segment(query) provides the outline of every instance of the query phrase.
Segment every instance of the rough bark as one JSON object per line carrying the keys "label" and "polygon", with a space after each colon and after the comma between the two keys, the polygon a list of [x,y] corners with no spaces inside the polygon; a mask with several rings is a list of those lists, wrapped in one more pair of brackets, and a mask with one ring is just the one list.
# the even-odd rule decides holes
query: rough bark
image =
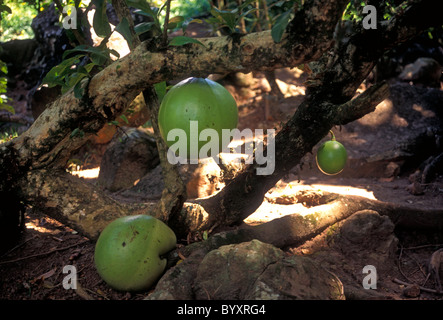
{"label": "rough bark", "polygon": [[[274,173],[270,175],[255,175],[256,165],[252,165],[248,167],[220,192],[213,197],[200,201],[200,205],[208,212],[213,213],[208,215],[206,221],[202,221],[201,229],[207,229],[214,225],[233,224],[239,224],[260,206],[267,191],[272,187],[292,168],[299,163],[302,157],[314,147],[328,132],[333,125],[358,119],[362,115],[374,110],[377,105],[388,95],[388,86],[385,82],[368,89],[363,95],[339,107],[325,102],[317,104],[309,101],[304,102],[299,108],[293,117],[279,133],[276,137],[275,148],[275,159],[276,167]],[[327,116],[322,120],[322,116]]]}
{"label": "rough bark", "polygon": [[308,209],[301,214],[296,212],[259,225],[250,226],[245,224],[234,229],[214,234],[205,241],[197,242],[170,253],[169,258],[171,265],[178,260],[177,251],[183,256],[187,257],[202,250],[206,252],[216,249],[223,245],[245,242],[255,239],[275,246],[280,248],[299,245],[321,233],[327,228],[349,217],[360,210],[373,210],[384,216],[388,216],[396,227],[438,231],[443,229],[443,216],[441,210],[415,207],[369,199],[364,197],[323,192],[310,194],[310,199],[315,198],[315,202],[319,204]]}
{"label": "rough bark", "polygon": [[[166,80],[207,74],[256,70],[270,70],[281,67],[292,66],[319,58],[332,43],[331,31],[337,20],[337,15],[328,18],[330,27],[326,29],[316,28],[317,19],[323,19],[328,11],[343,12],[345,0],[329,3],[324,0],[312,2],[311,8],[317,8],[311,12],[307,10],[299,13],[298,23],[309,28],[312,32],[283,37],[281,43],[273,43],[270,31],[241,35],[199,39],[205,46],[193,44],[180,47],[161,48],[155,41],[142,43],[127,56],[115,62],[91,79],[82,81],[83,95],[82,99],[76,99],[72,90],[50,104],[27,131],[17,138],[3,145],[2,152],[0,175],[3,179],[2,189],[16,186],[21,192],[23,199],[29,198],[26,191],[18,182],[24,174],[30,181],[33,174],[39,174],[37,170],[57,170],[64,167],[71,153],[75,150],[107,123],[118,117],[140,92],[156,83]],[[40,203],[50,202],[54,199],[62,199],[61,194],[55,189],[45,198],[40,197]],[[300,51],[301,46],[306,49]]]}
{"label": "rough bark", "polygon": [[151,115],[151,121],[154,131],[156,139],[156,143],[159,155],[163,178],[165,186],[160,200],[157,204],[155,211],[153,215],[158,217],[163,221],[168,222],[171,217],[175,217],[181,210],[186,199],[186,186],[179,173],[178,167],[168,162],[167,157],[167,145],[161,137],[158,125],[159,102],[153,86],[144,91],[145,101],[148,101],[148,107]]}
{"label": "rough bark", "polygon": [[97,239],[101,231],[110,222],[116,218],[130,214],[139,214],[147,212],[161,220],[161,216],[156,216],[155,204],[147,204],[127,205],[118,202],[109,197],[98,188],[74,176],[63,170],[45,170],[43,169],[30,172],[18,182],[22,186],[21,193],[26,194],[28,203],[32,203],[33,209],[38,210],[53,217],[80,232],[91,239]]}
{"label": "rough bark", "polygon": [[[435,5],[432,1],[415,1],[410,7],[387,23],[379,24],[377,29],[368,30],[358,27],[347,41],[339,42],[318,61],[312,64],[313,73],[308,81],[305,100],[276,137],[276,170],[272,175],[260,176],[254,174],[257,164],[251,165],[217,195],[200,203],[210,213],[207,224],[202,224],[203,229],[218,224],[238,224],[260,205],[266,192],[293,167],[299,163],[300,159],[316,145],[334,125],[343,125],[355,120],[372,111],[388,94],[388,86],[382,83],[375,86],[360,96],[351,100],[360,84],[369,74],[383,53],[397,44],[413,37],[430,26],[442,23],[442,18],[435,12],[430,12]],[[294,32],[298,31],[295,18],[288,29]]]}
{"label": "rough bark", "polygon": [[[256,209],[263,199],[264,194],[317,143],[324,137],[332,126],[352,121],[373,110],[387,92],[386,84],[376,86],[358,99],[349,102],[356,89],[371,70],[382,52],[441,21],[434,4],[429,0],[413,1],[410,7],[387,23],[380,24],[376,30],[357,30],[348,42],[333,45],[333,32],[347,1],[314,0],[305,3],[304,10],[298,11],[288,27],[281,42],[274,44],[270,31],[241,35],[199,39],[204,45],[191,44],[180,47],[162,47],[160,42],[154,40],[140,44],[127,56],[115,62],[93,77],[82,82],[83,94],[82,99],[76,99],[71,90],[50,105],[26,132],[15,139],[0,146],[0,191],[15,188],[25,201],[45,207],[55,208],[56,214],[93,239],[109,218],[137,211],[117,204],[100,192],[96,192],[84,182],[71,176],[64,181],[71,186],[63,186],[63,179],[68,176],[61,173],[71,153],[107,123],[121,115],[139,93],[164,80],[178,79],[190,76],[204,76],[209,73],[246,72],[254,70],[271,70],[282,67],[291,67],[319,59],[318,65],[309,81],[306,100],[276,137],[275,173],[268,176],[255,175],[256,164],[249,166],[217,195],[198,204],[185,204],[184,209],[174,216],[173,224],[187,230],[206,230],[221,224],[237,224]],[[112,213],[93,206],[94,202],[100,203]],[[168,210],[165,206],[162,215],[167,215]],[[180,211],[174,204],[174,211]],[[147,209],[144,213],[154,213]]]}

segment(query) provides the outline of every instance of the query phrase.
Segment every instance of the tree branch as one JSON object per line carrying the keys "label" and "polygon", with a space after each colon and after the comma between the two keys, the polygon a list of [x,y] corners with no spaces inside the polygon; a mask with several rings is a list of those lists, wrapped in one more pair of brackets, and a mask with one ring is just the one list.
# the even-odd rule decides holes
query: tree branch
{"label": "tree branch", "polygon": [[[378,22],[377,29],[364,29],[361,24],[353,24],[353,29],[348,41],[337,42],[332,52],[328,52],[315,64],[317,69],[308,80],[309,85],[306,91],[306,95],[321,96],[326,100],[338,105],[346,102],[353,97],[358,87],[366,78],[384,52],[418,35],[430,27],[443,25],[443,18],[438,13],[437,3],[432,0],[412,0],[406,10],[401,10],[389,21]],[[338,82],[337,79],[344,79]]]}
{"label": "tree branch", "polygon": [[336,118],[334,121],[334,124],[339,125],[344,125],[350,122],[354,121],[375,110],[376,106],[389,96],[389,84],[386,82],[381,82],[371,87],[366,90],[360,95],[346,103],[337,107],[335,114]]}
{"label": "tree branch", "polygon": [[[316,193],[318,205],[304,210],[302,214],[295,212],[262,224],[252,226],[243,225],[238,228],[214,234],[205,241],[197,242],[178,250],[185,258],[202,249],[207,252],[218,248],[223,245],[246,242],[254,239],[280,247],[299,245],[319,234],[328,227],[349,217],[360,210],[373,210],[384,216],[388,216],[396,226],[406,228],[419,228],[433,230],[440,230],[443,226],[443,216],[440,210],[414,207],[375,200],[359,196],[343,195],[326,192]],[[171,252],[168,259],[174,262],[175,252]]]}
{"label": "tree branch", "polygon": [[[161,220],[167,223],[170,217],[176,215],[181,209],[186,198],[186,187],[178,171],[178,167],[169,163],[167,159],[167,146],[161,137],[158,125],[158,121],[159,103],[156,91],[153,86],[148,86],[143,92],[144,99],[147,107],[150,113],[152,126],[153,128],[160,160],[160,164],[162,168],[162,173],[165,187],[162,193],[162,196],[155,209],[150,215],[156,216]],[[133,39],[131,47],[131,51],[141,43],[135,32],[133,21],[128,8],[125,2],[121,0],[113,0],[113,4],[121,21],[124,18],[128,20]],[[167,9],[164,28],[163,39],[164,46],[167,46],[167,35],[169,19],[170,5],[170,0],[167,1]]]}
{"label": "tree branch", "polygon": [[27,125],[31,125],[34,121],[34,119],[23,114],[16,114],[4,113],[0,113],[0,122],[13,122],[22,124]]}
{"label": "tree branch", "polygon": [[[204,200],[200,203],[207,212],[213,213],[201,227],[205,228],[218,224],[222,221],[226,224],[238,224],[260,206],[267,191],[291,169],[300,162],[301,158],[313,148],[329,131],[336,124],[349,122],[362,116],[373,109],[387,93],[388,87],[383,84],[375,87],[356,101],[348,103],[361,83],[368,75],[383,52],[397,43],[406,40],[427,27],[426,23],[412,23],[413,31],[409,31],[406,24],[415,13],[420,13],[429,1],[425,0],[411,6],[407,13],[390,22],[388,27],[375,30],[365,30],[355,33],[348,42],[338,44],[333,51],[326,54],[321,58],[319,71],[313,74],[307,87],[305,100],[298,108],[296,112],[277,135],[275,143],[275,170],[273,174],[265,176],[256,176],[255,171],[257,164],[250,165],[219,193],[212,197]],[[428,26],[442,21],[440,16],[433,14]],[[401,28],[400,34],[394,33],[395,28]],[[343,111],[358,113],[343,115]]]}
{"label": "tree branch", "polygon": [[[50,105],[31,127],[31,128],[10,145],[17,146],[19,158],[16,165],[31,168],[50,166],[57,168],[63,167],[68,159],[70,152],[80,146],[104,125],[118,117],[140,92],[152,85],[167,80],[178,79],[190,76],[202,76],[211,73],[220,73],[257,70],[270,70],[282,67],[291,67],[319,58],[332,41],[315,35],[326,33],[315,24],[318,19],[317,15],[323,15],[325,7],[340,10],[340,6],[333,2],[326,5],[326,0],[313,2],[319,7],[311,6],[312,11],[305,11],[306,18],[291,22],[293,26],[310,29],[310,33],[301,33],[284,38],[280,43],[274,43],[270,31],[249,34],[238,38],[222,37],[199,39],[205,45],[190,44],[179,47],[169,47],[165,50],[156,48],[155,41],[144,42],[123,58],[116,61],[88,81],[83,81],[84,97],[77,100],[72,89]],[[321,19],[335,25],[335,17],[321,16]],[[70,137],[74,130],[83,134]],[[312,19],[309,25],[304,24]]]}
{"label": "tree branch", "polygon": [[124,18],[128,21],[129,27],[130,32],[132,37],[132,43],[128,42],[128,47],[132,50],[136,47],[141,43],[139,38],[136,33],[134,27],[134,22],[131,15],[128,7],[125,1],[119,0],[112,0],[112,4],[116,12],[120,22],[122,22]]}
{"label": "tree branch", "polygon": [[177,164],[176,166],[168,162],[167,157],[167,152],[168,148],[161,136],[158,124],[159,101],[153,87],[150,87],[143,92],[148,107],[151,115],[151,122],[154,130],[160,161],[165,188],[162,192],[162,196],[156,207],[154,214],[164,222],[168,222],[171,216],[173,217],[180,213],[184,202],[186,199],[186,187],[179,173]]}
{"label": "tree branch", "polygon": [[[49,192],[54,187],[75,194],[66,184],[82,188],[76,179],[64,181],[58,177],[52,177],[48,172],[64,168],[70,154],[107,123],[120,115],[140,92],[161,81],[208,74],[257,70],[270,70],[282,67],[292,67],[323,57],[324,67],[319,69],[308,88],[305,100],[277,135],[275,143],[275,172],[267,176],[256,175],[257,164],[250,165],[220,192],[216,196],[203,200],[197,211],[181,210],[174,218],[176,225],[197,227],[201,230],[208,230],[219,224],[238,224],[261,205],[265,193],[293,167],[299,163],[301,158],[319,142],[337,122],[346,122],[370,110],[383,95],[385,86],[376,87],[356,101],[348,103],[355,93],[356,89],[367,76],[384,50],[396,44],[391,41],[404,41],[429,25],[440,20],[429,0],[414,1],[408,11],[376,30],[362,30],[351,37],[347,45],[337,45],[329,55],[323,55],[332,46],[332,33],[347,1],[313,0],[305,3],[304,9],[298,12],[280,43],[274,43],[270,31],[249,34],[239,37],[223,37],[199,39],[204,45],[190,44],[179,47],[158,48],[156,41],[145,42],[136,47],[130,54],[118,60],[90,79],[82,80],[83,97],[77,100],[72,89],[50,105],[25,133],[1,146],[0,169],[1,189],[12,184],[22,190],[22,197],[48,204],[56,197]],[[100,216],[103,221],[127,214],[126,208],[116,206],[117,210],[101,211],[97,208],[82,212],[92,217],[82,217],[80,210],[94,203],[92,187],[81,194],[85,197],[84,202],[72,197],[57,200],[57,210],[69,218],[72,224],[84,225],[85,219],[94,222],[94,217]],[[103,197],[103,207],[111,209],[113,204]],[[363,102],[370,96],[374,99],[366,110]],[[358,113],[354,115],[340,116],[339,111]],[[102,225],[97,225],[90,233],[99,232]]]}
{"label": "tree branch", "polygon": [[143,212],[148,212],[153,216],[158,218],[152,208],[149,204],[144,204],[137,206],[128,206],[118,202],[104,194],[104,192],[87,182],[62,170],[42,170],[31,172],[20,181],[21,188],[20,192],[25,196],[27,201],[33,204],[34,209],[39,209],[91,239],[97,239],[100,233],[109,222],[119,217],[134,214],[139,214]]}

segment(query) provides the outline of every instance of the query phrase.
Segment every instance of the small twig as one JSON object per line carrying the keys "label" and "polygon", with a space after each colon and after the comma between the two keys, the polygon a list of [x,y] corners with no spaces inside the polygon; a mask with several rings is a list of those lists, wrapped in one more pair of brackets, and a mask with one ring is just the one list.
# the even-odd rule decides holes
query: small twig
{"label": "small twig", "polygon": [[[443,292],[441,291],[436,290],[427,288],[425,287],[419,286],[420,290],[426,292],[438,294],[443,294]],[[402,281],[396,278],[394,278],[393,281],[394,282],[398,284],[404,285],[407,286],[413,285],[413,283],[410,283]]]}
{"label": "small twig", "polygon": [[64,247],[60,248],[53,249],[43,253],[36,254],[23,257],[11,260],[5,261],[0,262],[0,265],[8,264],[9,263],[13,263],[36,257],[38,257],[48,255],[52,253],[69,249],[76,246],[80,245],[89,241],[89,239],[87,239],[69,246]]}
{"label": "small twig", "polygon": [[162,42],[163,40],[163,45],[165,48],[168,44],[168,34],[167,36],[169,20],[170,10],[170,4],[171,0],[167,0],[166,7],[166,13],[165,17],[163,33],[163,37]]}
{"label": "small twig", "polygon": [[19,244],[12,248],[1,256],[0,258],[6,257],[7,256],[15,250],[21,247],[27,243],[28,242],[34,239],[35,238],[37,237],[35,236],[31,237],[33,238],[28,239],[25,241]]}
{"label": "small twig", "polygon": [[186,258],[179,250],[177,253],[180,259],[184,261]]}
{"label": "small twig", "polygon": [[398,268],[400,272],[406,280],[407,279],[410,283],[411,281],[404,273],[401,267],[401,259],[403,251],[403,246],[401,246],[399,255],[398,260]]}
{"label": "small twig", "polygon": [[128,45],[131,50],[131,51],[141,43],[139,38],[136,33],[134,27],[134,22],[131,15],[128,7],[125,1],[123,0],[112,0],[112,4],[115,10],[120,21],[121,22],[124,18],[128,21],[129,27],[130,32],[132,37],[132,43],[128,42]]}
{"label": "small twig", "polygon": [[105,300],[109,300],[111,299],[107,297],[104,293],[105,292],[100,292],[91,290],[87,288],[84,288],[84,290],[89,292],[100,297],[104,298]]}
{"label": "small twig", "polygon": [[409,258],[415,262],[419,269],[426,278],[426,274],[419,262],[419,261],[409,254],[408,255],[405,251],[405,253]]}
{"label": "small twig", "polygon": [[269,17],[269,12],[266,0],[262,0],[263,9],[266,25],[267,23],[267,29],[271,30],[270,29],[272,28],[272,24]]}
{"label": "small twig", "polygon": [[423,245],[411,247],[405,248],[402,249],[404,250],[412,250],[426,248],[430,247],[434,247],[443,246],[443,244],[430,244],[426,245]]}
{"label": "small twig", "polygon": [[76,284],[77,288],[75,289],[75,293],[83,299],[86,300],[94,300],[94,298],[89,295],[86,291],[80,284],[78,280],[77,280]]}
{"label": "small twig", "polygon": [[34,121],[34,119],[25,115],[21,114],[15,114],[5,113],[1,113],[0,116],[0,121],[3,122],[12,122],[27,125],[31,125]]}
{"label": "small twig", "polygon": [[[246,34],[246,27],[245,22],[243,17],[241,18],[240,19],[240,29],[241,33]],[[242,3],[242,0],[237,0],[237,3],[239,7]],[[242,12],[238,13],[241,14],[241,13]]]}

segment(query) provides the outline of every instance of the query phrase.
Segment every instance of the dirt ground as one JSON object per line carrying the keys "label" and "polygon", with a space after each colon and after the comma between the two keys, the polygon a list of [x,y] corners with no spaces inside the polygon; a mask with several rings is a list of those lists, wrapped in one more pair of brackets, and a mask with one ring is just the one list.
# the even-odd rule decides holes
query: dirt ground
{"label": "dirt ground", "polygon": [[[40,212],[36,212],[29,207],[26,213],[26,227],[18,244],[0,257],[0,299],[13,300],[42,300],[46,299],[79,300],[87,299],[110,300],[140,300],[147,296],[150,292],[131,293],[114,291],[102,280],[95,270],[93,258],[95,244],[75,231]],[[395,300],[413,299],[422,300],[443,300],[443,293],[436,293],[436,285],[432,277],[428,277],[428,263],[432,253],[443,246],[443,233],[423,233],[407,230],[395,230],[399,241],[397,256],[397,267],[388,274],[381,275],[377,285],[378,299]],[[292,188],[303,187],[351,193],[375,198],[382,201],[406,203],[420,207],[443,208],[443,177],[439,177],[434,181],[424,186],[424,194],[414,195],[406,189],[410,184],[408,179],[409,173],[390,179],[371,178],[333,177],[321,176],[314,169],[301,172],[291,172],[274,187],[268,194],[283,194]],[[240,127],[260,127],[267,128],[278,127],[291,110],[301,101],[303,74],[297,70],[283,69],[278,75],[284,82],[281,86],[285,89],[286,99],[276,108],[263,93],[263,77],[257,77],[252,93],[239,87],[230,87],[240,104]],[[326,239],[327,229],[321,234],[299,247],[285,248],[287,254],[309,255],[328,246]],[[265,199],[264,203],[250,218],[248,223],[261,222],[282,214],[285,205],[270,202]],[[63,283],[64,279],[70,279],[71,272],[64,270],[64,266],[75,266],[78,275],[77,290],[65,289]],[[349,278],[349,272],[362,272],[356,266],[343,264],[347,266],[335,274],[340,278]],[[414,283],[422,287],[416,294],[408,285]],[[179,243],[186,244],[187,239],[179,239]],[[95,163],[90,163],[91,168]]]}
{"label": "dirt ground", "polygon": [[[26,228],[18,245],[0,258],[0,299],[15,300],[70,299],[77,300],[89,299],[108,300],[141,300],[150,292],[131,293],[113,290],[101,280],[95,269],[93,258],[95,243],[82,236],[73,230],[39,212],[33,212],[31,208],[26,214]],[[399,239],[399,249],[397,253],[397,269],[388,274],[381,275],[377,285],[377,292],[382,293],[383,299],[408,299],[443,300],[443,295],[431,291],[437,289],[432,278],[428,278],[428,263],[432,253],[443,246],[443,237],[441,233],[429,234],[406,230],[397,230],[396,235]],[[394,182],[379,182],[372,185],[374,189],[381,190],[386,198],[411,199],[404,187],[405,179],[399,179]],[[289,254],[310,255],[328,246],[326,239],[329,230],[325,230],[322,234],[300,246],[284,249]],[[64,278],[70,275],[69,271],[63,271],[64,266],[75,266],[78,275],[77,290],[66,289],[62,286]],[[395,278],[409,284],[416,283],[432,292],[422,290],[415,297],[405,297],[404,290],[409,286],[395,282]],[[436,201],[436,198],[441,198],[441,191],[430,190],[419,199],[420,203],[439,203],[441,208],[441,200]],[[278,204],[265,203],[254,215],[273,213],[278,214]],[[356,181],[343,181],[348,188],[364,185],[371,189],[370,181],[364,180]],[[342,274],[336,273],[339,278],[349,276],[349,270],[356,270],[356,278],[362,273],[350,264],[343,262],[347,265]],[[439,179],[431,188],[443,189],[443,180]],[[286,186],[273,188],[272,192],[281,192]],[[186,239],[181,239],[181,244],[186,244]]]}

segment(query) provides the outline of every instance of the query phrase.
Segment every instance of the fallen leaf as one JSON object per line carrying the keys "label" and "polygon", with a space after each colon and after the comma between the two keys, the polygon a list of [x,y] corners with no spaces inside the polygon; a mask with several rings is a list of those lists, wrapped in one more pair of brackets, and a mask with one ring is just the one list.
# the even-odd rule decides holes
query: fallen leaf
{"label": "fallen leaf", "polygon": [[55,286],[52,282],[48,281],[43,281],[43,287],[49,289],[53,289]]}
{"label": "fallen leaf", "polygon": [[77,259],[81,254],[81,251],[79,250],[77,250],[73,252],[69,258],[70,261]]}

